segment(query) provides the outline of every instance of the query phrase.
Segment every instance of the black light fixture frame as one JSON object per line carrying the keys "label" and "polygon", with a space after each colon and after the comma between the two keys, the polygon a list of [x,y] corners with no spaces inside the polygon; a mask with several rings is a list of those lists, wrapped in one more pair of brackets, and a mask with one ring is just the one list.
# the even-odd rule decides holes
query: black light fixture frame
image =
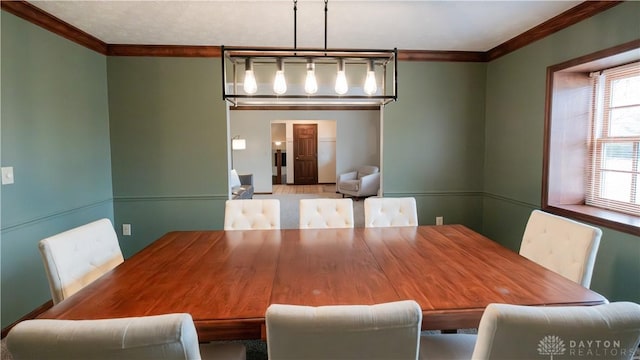
{"label": "black light fixture frame", "polygon": [[[384,105],[397,99],[397,49],[389,50],[365,50],[345,49],[341,50],[313,49],[259,48],[227,47],[223,46],[221,50],[222,55],[223,99],[234,106],[258,105],[262,106],[275,105]],[[243,69],[246,58],[251,58],[255,65],[261,62],[275,63],[277,59],[282,59],[286,63],[295,63],[306,64],[311,57],[317,65],[324,62],[335,63],[342,58],[346,64],[353,63],[365,64],[372,60],[383,68],[382,85],[382,95],[364,95],[290,94],[252,94],[241,94],[238,88],[242,83],[237,66]],[[393,63],[393,79],[392,90],[391,94],[385,94],[386,89],[387,67],[389,63]],[[232,65],[231,73],[232,79],[228,78],[227,61]],[[226,86],[232,80],[230,87]]]}
{"label": "black light fixture frame", "polygon": [[[234,106],[305,105],[376,105],[381,106],[397,100],[397,49],[387,50],[331,49],[327,49],[327,24],[328,0],[325,0],[324,15],[325,26],[324,33],[324,49],[297,49],[297,0],[294,0],[294,48],[271,48],[221,47],[222,67],[222,92],[224,100]],[[347,64],[351,63],[366,64],[376,64],[382,67],[383,71],[381,90],[382,95],[358,95],[298,94],[243,94],[239,92],[238,65],[243,67],[248,58],[254,63],[274,63],[281,60],[287,63],[306,63],[311,59],[316,63],[336,63],[342,60]],[[393,68],[391,90],[387,95],[387,67],[391,63]],[[231,79],[229,77],[227,66],[231,67]],[[227,85],[232,79],[231,86]]]}

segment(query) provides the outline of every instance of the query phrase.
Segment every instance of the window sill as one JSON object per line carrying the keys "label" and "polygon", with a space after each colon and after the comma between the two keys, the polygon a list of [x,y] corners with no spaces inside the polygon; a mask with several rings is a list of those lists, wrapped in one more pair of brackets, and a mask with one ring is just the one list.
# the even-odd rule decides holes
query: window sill
{"label": "window sill", "polygon": [[628,233],[633,235],[640,236],[640,217],[602,209],[586,205],[550,204],[543,207],[544,210],[557,215],[565,216],[622,232]]}

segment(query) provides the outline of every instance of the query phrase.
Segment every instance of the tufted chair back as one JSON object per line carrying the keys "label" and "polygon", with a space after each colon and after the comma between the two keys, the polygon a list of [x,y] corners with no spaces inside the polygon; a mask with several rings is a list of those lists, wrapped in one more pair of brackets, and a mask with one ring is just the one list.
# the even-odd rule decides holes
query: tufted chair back
{"label": "tufted chair back", "polygon": [[270,229],[280,229],[280,203],[278,199],[240,199],[236,200],[226,200],[225,211],[224,230],[247,230]]}
{"label": "tufted chair back", "polygon": [[44,239],[39,242],[39,248],[45,267],[54,304],[58,303],[81,289],[124,261],[115,230],[110,220],[105,218],[75,228]]}
{"label": "tufted chair back", "polygon": [[520,250],[521,255],[582,285],[589,288],[602,232],[599,228],[595,227],[541,211],[535,209],[531,214],[525,229]]}
{"label": "tufted chair back", "polygon": [[418,222],[415,198],[411,197],[397,198],[389,198],[371,197],[365,199],[364,204],[365,227],[383,227],[406,226],[417,226]]}
{"label": "tufted chair back", "polygon": [[528,306],[505,304],[489,304],[482,315],[477,334],[448,334],[422,335],[420,349],[421,360],[474,359],[500,360],[505,359],[610,359],[632,359],[640,341],[640,305],[630,302],[615,302],[593,306]]}
{"label": "tufted chair back", "polygon": [[324,199],[301,199],[299,203],[299,229],[342,228],[354,228],[353,203],[351,199]]}
{"label": "tufted chair back", "polygon": [[266,317],[268,359],[272,360],[289,359],[378,359],[413,360],[417,359],[422,313],[420,306],[413,299],[373,305],[339,305],[314,307],[308,306],[273,304],[267,309]]}
{"label": "tufted chair back", "polygon": [[7,345],[14,360],[29,359],[91,359],[95,360],[138,359],[170,360],[231,359],[243,360],[247,357],[244,345],[235,343],[215,344],[205,344],[199,347],[197,332],[190,314],[181,313],[154,316],[91,320],[62,320],[40,319],[23,321],[16,325],[7,335]]}

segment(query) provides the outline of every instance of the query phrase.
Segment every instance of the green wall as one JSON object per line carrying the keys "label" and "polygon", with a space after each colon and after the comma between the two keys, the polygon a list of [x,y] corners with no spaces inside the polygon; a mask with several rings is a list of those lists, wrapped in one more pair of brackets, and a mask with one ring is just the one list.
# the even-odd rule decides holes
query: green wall
{"label": "green wall", "polygon": [[37,244],[40,239],[88,222],[105,217],[113,219],[106,65],[105,57],[24,21],[3,11],[1,15],[1,166],[14,166],[15,184],[1,186],[1,319],[3,327],[33,310],[51,298]]}
{"label": "green wall", "polygon": [[[39,239],[100,217],[112,217],[118,232],[122,223],[132,223],[133,236],[119,237],[126,258],[168,231],[184,229],[221,229],[227,192],[227,110],[221,98],[220,59],[188,58],[104,57],[2,11],[2,165],[15,167],[16,184],[2,187],[2,275],[2,326],[9,324],[51,298],[36,244]],[[399,101],[386,106],[383,113],[383,163],[385,196],[416,195],[421,224],[433,224],[435,216],[444,216],[445,223],[462,223],[517,251],[529,211],[540,206],[545,77],[547,66],[637,38],[640,30],[637,20],[640,2],[625,3],[490,63],[399,62]],[[640,242],[638,237],[605,229],[591,288],[614,300],[640,301]]]}
{"label": "green wall", "polygon": [[485,96],[485,85],[486,63],[421,62],[400,62],[398,66],[398,101],[387,105],[384,110],[383,125],[383,187],[385,196],[416,196],[420,224],[435,224],[435,216],[444,216],[444,223],[462,223],[478,231],[482,230],[481,214],[482,210]]}
{"label": "green wall", "polygon": [[[546,71],[549,66],[640,38],[640,32],[640,2],[626,2],[609,10],[489,63],[487,71],[486,112],[484,167],[484,185],[485,197],[482,215],[484,234],[512,249],[518,250],[524,226],[531,210],[541,206],[541,192]],[[603,294],[611,301],[619,300],[640,301],[640,237],[604,228],[591,288]]]}
{"label": "green wall", "polygon": [[227,181],[227,125],[226,106],[222,99],[220,59],[199,58],[109,57],[107,61],[112,155],[113,189],[116,228],[120,229],[122,223],[132,223],[132,236],[122,237],[121,246],[125,256],[130,256],[167,232],[174,230],[221,229],[223,224],[224,202],[228,198]]}

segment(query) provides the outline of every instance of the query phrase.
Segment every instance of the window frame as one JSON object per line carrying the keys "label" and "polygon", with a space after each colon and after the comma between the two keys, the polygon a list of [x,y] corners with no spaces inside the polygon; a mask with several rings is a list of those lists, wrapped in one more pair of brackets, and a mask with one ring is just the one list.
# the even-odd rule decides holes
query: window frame
{"label": "window frame", "polygon": [[[615,68],[623,68],[628,65],[609,67],[601,72],[605,76],[604,80],[594,77],[592,89],[594,96],[591,115],[591,121],[596,123],[592,125],[592,133],[588,143],[591,148],[590,159],[591,165],[588,170],[591,181],[588,187],[587,202],[588,206],[601,207],[611,206],[640,212],[640,204],[634,203],[632,199],[628,203],[599,196],[603,185],[603,173],[628,172],[614,169],[606,169],[603,163],[605,147],[610,144],[631,143],[634,159],[631,165],[631,177],[630,192],[637,188],[640,175],[638,173],[639,162],[638,155],[640,151],[640,136],[617,136],[611,134],[611,116],[613,110],[640,106],[640,104],[617,106],[611,106],[610,102],[612,94],[611,92],[614,81],[628,77],[629,71],[625,69],[617,70]],[[633,62],[634,69],[640,65],[640,60]],[[635,192],[636,200],[640,195]]]}
{"label": "window frame", "polygon": [[[590,91],[585,91],[585,86],[572,83],[588,83],[588,73],[629,63],[640,60],[640,39],[547,67],[547,84],[546,88],[543,156],[542,209],[551,213],[572,218],[634,235],[640,235],[640,216],[636,216],[599,208],[585,204],[586,186],[575,186],[577,182],[585,183],[574,176],[572,184],[563,184],[565,177],[562,173],[568,171],[560,167],[559,163],[567,164],[566,161],[557,161],[558,156],[572,156],[578,163],[574,171],[579,171],[582,167],[582,174],[586,171],[588,156],[582,156],[590,150],[585,146],[582,154],[567,155],[562,152],[569,148],[557,133],[559,127],[568,126],[568,119],[577,114],[580,119],[581,130],[584,137],[583,141],[588,141],[590,129],[589,108],[582,108],[590,104]],[[570,89],[571,96],[580,98],[573,107],[568,107],[572,115],[559,115],[557,111],[563,111],[559,105],[565,105],[562,85],[577,86],[576,89]],[[577,135],[575,140],[579,142],[581,136]],[[555,100],[557,110],[553,107]]]}

